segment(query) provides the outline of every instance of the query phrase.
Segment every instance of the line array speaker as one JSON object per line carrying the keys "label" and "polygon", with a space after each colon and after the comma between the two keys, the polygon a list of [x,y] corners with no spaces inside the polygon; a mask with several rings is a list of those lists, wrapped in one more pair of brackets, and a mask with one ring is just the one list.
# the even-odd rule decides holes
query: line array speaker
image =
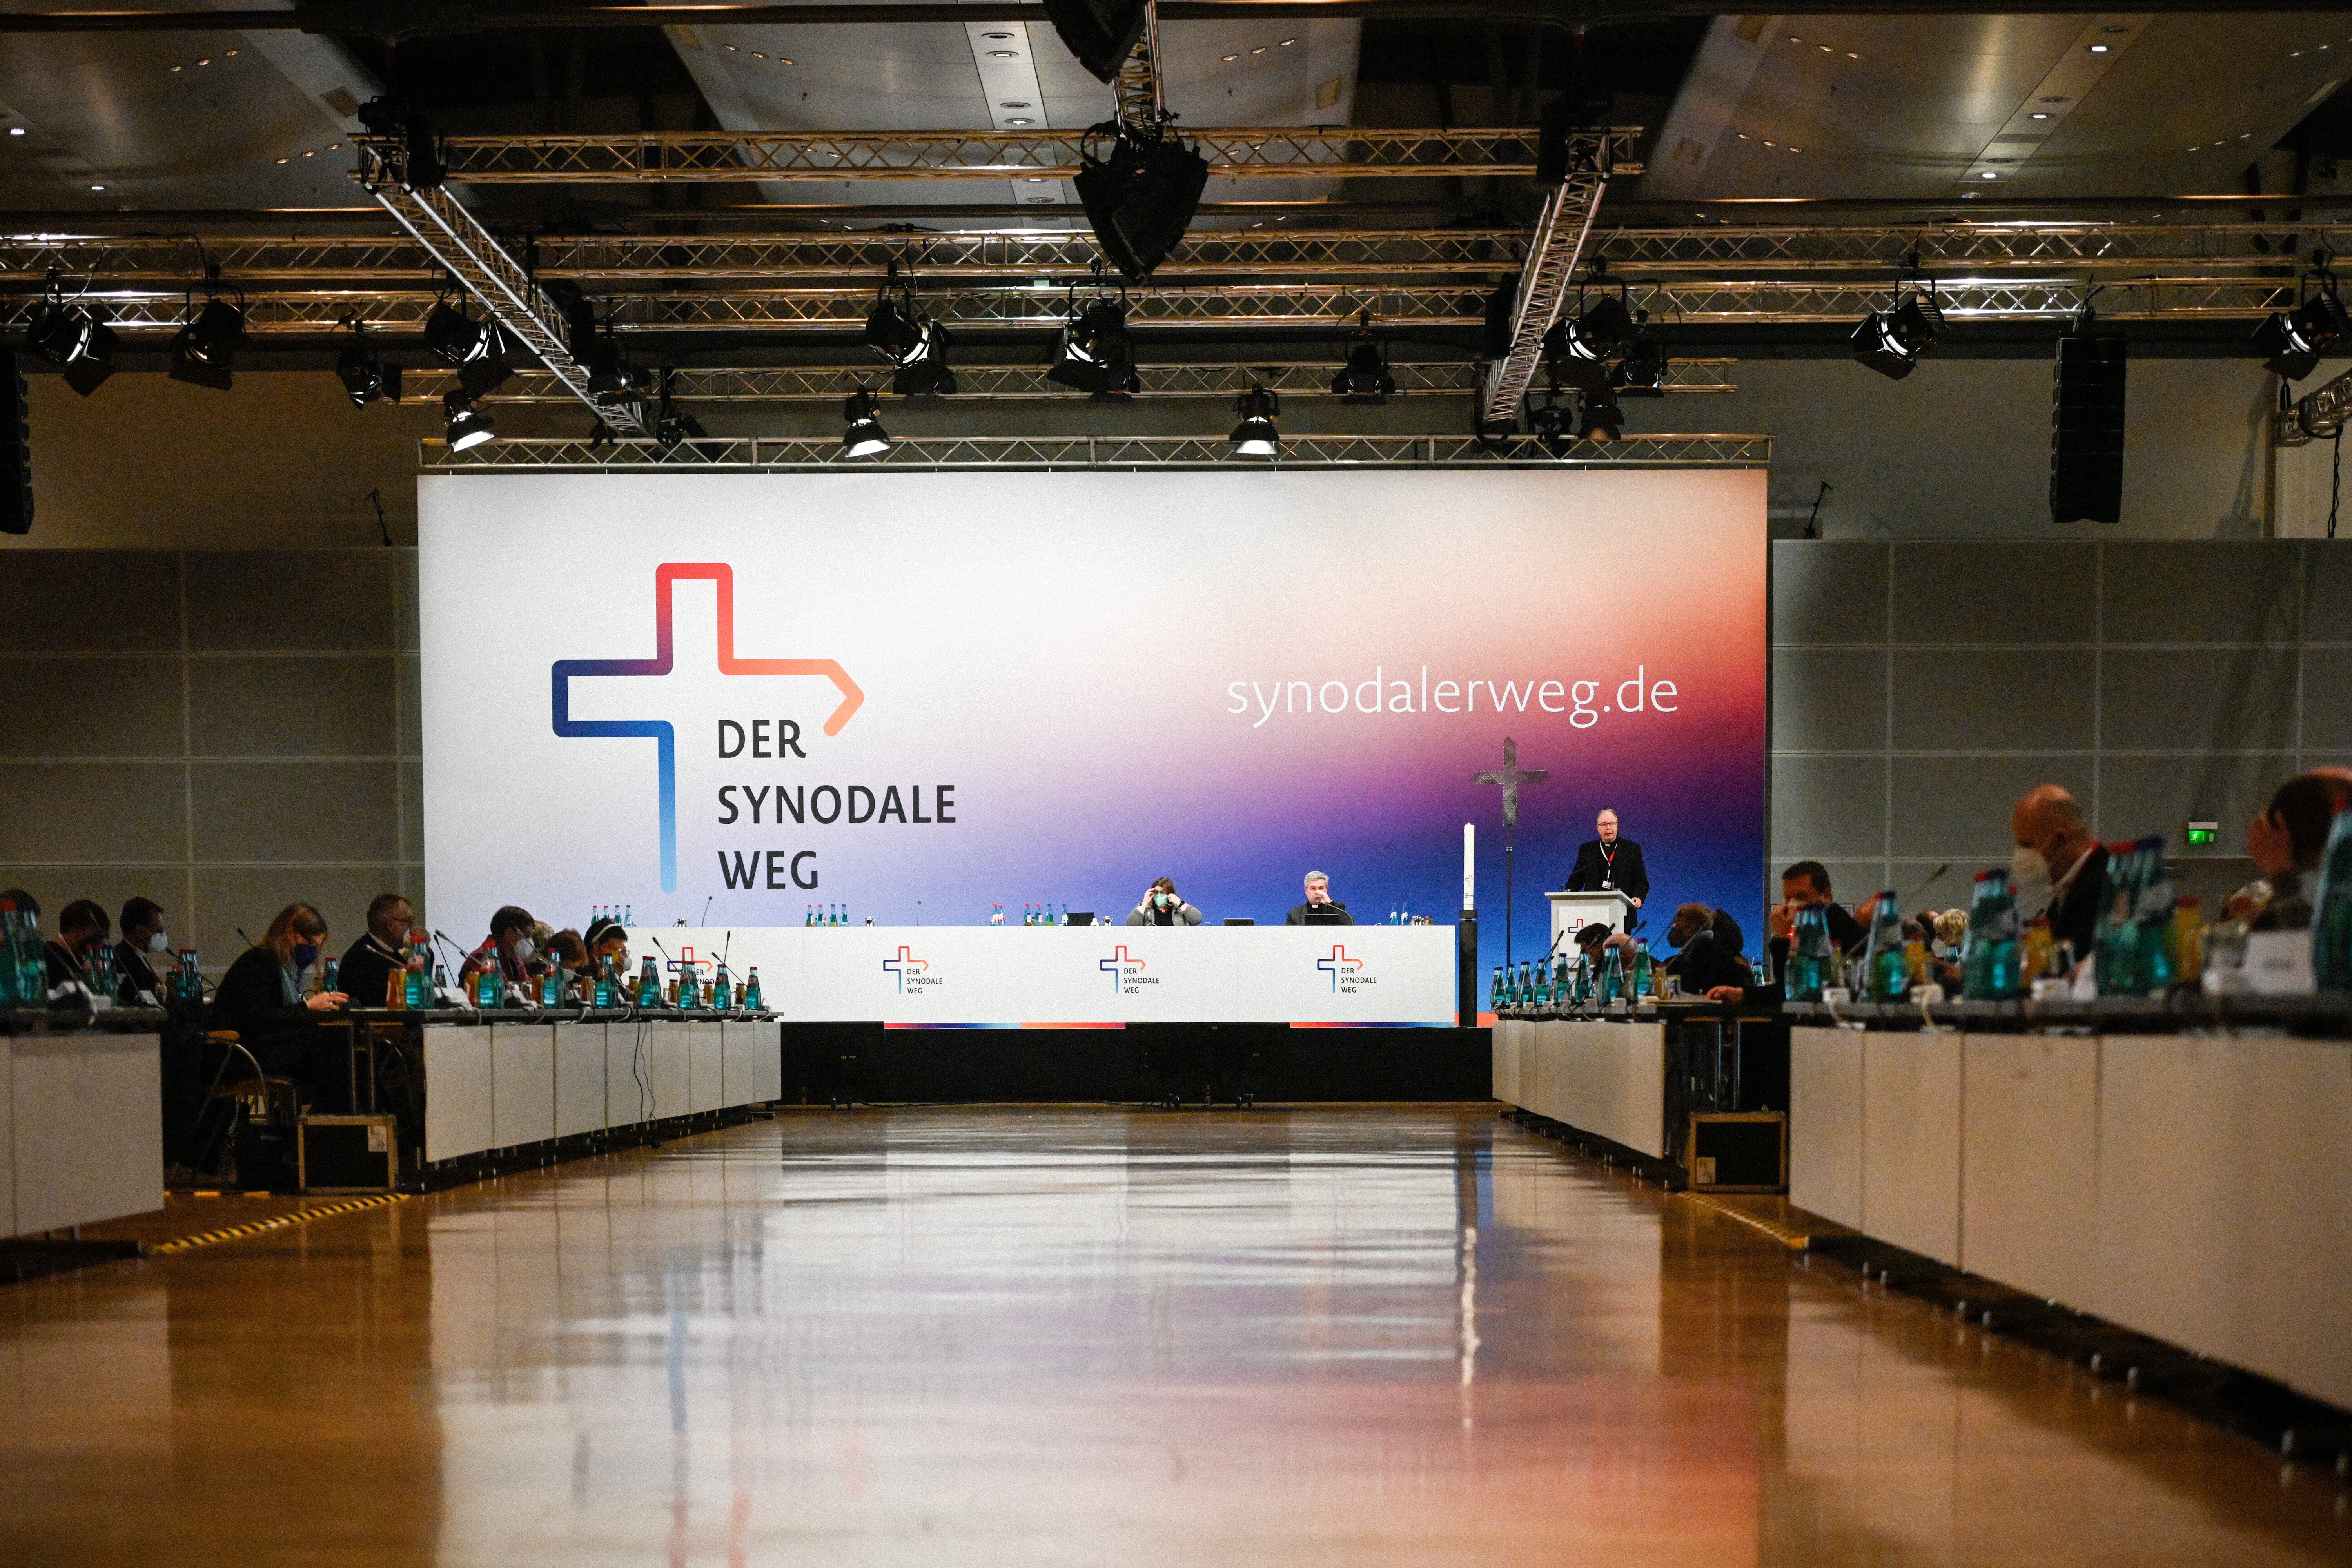
{"label": "line array speaker", "polygon": [[2058,340],[2054,383],[2050,503],[2053,522],[2088,521],[2114,523],[2119,521],[2123,487],[2126,361],[2125,339],[2075,331]]}
{"label": "line array speaker", "polygon": [[34,511],[27,407],[28,391],[16,354],[0,349],[0,437],[5,437],[8,455],[5,469],[0,469],[0,532],[21,535],[30,531]]}

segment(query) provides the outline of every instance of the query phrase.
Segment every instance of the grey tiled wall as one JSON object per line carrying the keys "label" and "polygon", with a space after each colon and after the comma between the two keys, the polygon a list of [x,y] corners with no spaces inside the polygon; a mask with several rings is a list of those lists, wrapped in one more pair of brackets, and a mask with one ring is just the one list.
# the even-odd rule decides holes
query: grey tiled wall
{"label": "grey tiled wall", "polygon": [[303,898],[320,907],[341,945],[360,931],[367,900],[386,889],[423,898],[415,552],[381,548],[255,552],[26,551],[0,557],[0,662],[10,695],[0,706],[0,886],[25,886],[50,916],[70,898],[92,897],[116,914],[125,898],[141,893],[163,902],[174,942],[196,944],[207,969],[222,969],[286,902]]}
{"label": "grey tiled wall", "polygon": [[[2013,543],[1780,542],[1774,548],[1771,874],[1798,858],[1828,864],[1843,898],[1893,885],[1907,893],[1947,860],[1953,868],[1920,901],[1939,906],[1966,903],[1969,875],[2009,859],[2009,808],[2032,784],[2055,781],[2076,792],[2105,838],[2161,833],[2186,865],[2189,888],[2211,900],[2252,874],[2242,856],[2245,825],[2281,779],[2306,765],[2352,760],[2352,542]],[[2221,844],[2192,855],[2182,841],[2188,819],[2219,820]]]}

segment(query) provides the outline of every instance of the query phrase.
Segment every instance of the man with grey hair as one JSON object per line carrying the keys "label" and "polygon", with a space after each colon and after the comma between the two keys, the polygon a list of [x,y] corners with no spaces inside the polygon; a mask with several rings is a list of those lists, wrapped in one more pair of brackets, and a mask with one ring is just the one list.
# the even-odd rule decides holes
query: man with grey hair
{"label": "man with grey hair", "polygon": [[2107,890],[2107,850],[2095,839],[2081,805],[2063,785],[2044,784],[2029,791],[2012,809],[2013,868],[2017,909],[2029,919],[2035,911],[2046,914],[2054,941],[2071,942],[2077,959],[2090,952]]}
{"label": "man with grey hair", "polygon": [[1304,879],[1305,901],[1290,910],[1286,919],[1286,925],[1302,925],[1309,923],[1310,913],[1314,916],[1313,924],[1354,924],[1353,918],[1345,906],[1329,899],[1328,874],[1318,870],[1310,870]]}

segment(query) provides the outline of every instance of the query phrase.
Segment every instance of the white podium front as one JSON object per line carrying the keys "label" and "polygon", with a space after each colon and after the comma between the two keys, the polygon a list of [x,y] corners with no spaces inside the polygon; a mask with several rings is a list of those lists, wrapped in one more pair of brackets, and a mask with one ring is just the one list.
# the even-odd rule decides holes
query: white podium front
{"label": "white podium front", "polygon": [[1616,932],[1625,932],[1633,910],[1627,896],[1618,891],[1568,892],[1556,890],[1546,895],[1551,905],[1551,935],[1554,952],[1573,952],[1574,932],[1588,923],[1606,923]]}

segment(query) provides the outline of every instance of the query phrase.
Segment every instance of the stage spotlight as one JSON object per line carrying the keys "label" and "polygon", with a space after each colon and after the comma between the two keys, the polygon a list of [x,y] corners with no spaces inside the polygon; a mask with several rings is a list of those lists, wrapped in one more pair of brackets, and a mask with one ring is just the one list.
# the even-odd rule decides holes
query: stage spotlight
{"label": "stage spotlight", "polygon": [[1149,16],[1148,0],[1045,0],[1046,16],[1066,48],[1088,71],[1106,85],[1114,81],[1145,31]]}
{"label": "stage spotlight", "polygon": [[444,401],[447,447],[453,451],[462,451],[495,439],[495,425],[488,416],[473,407],[461,392],[445,394]]}
{"label": "stage spotlight", "polygon": [[891,299],[896,269],[893,265],[891,280],[887,282],[865,326],[865,340],[895,366],[891,390],[898,396],[947,395],[958,390],[946,356],[950,338],[940,322],[918,312],[909,283],[903,302]]}
{"label": "stage spotlight", "polygon": [[[1588,308],[1583,305],[1583,290],[1580,289],[1578,315],[1557,321],[1545,337],[1544,351],[1557,375],[1581,389],[1605,384],[1608,375],[1607,362],[1624,345],[1633,331],[1633,315],[1622,296],[1622,284],[1619,296],[1604,296]],[[1589,281],[1604,288],[1613,280],[1598,275]]]}
{"label": "stage spotlight", "polygon": [[1345,363],[1333,380],[1331,390],[1346,405],[1383,405],[1398,386],[1389,369],[1386,353],[1370,333],[1368,323],[1360,327],[1349,350]]}
{"label": "stage spotlight", "polygon": [[352,337],[341,352],[336,364],[336,374],[352,405],[361,408],[384,395],[386,378],[373,345],[367,340],[357,322],[351,323]]}
{"label": "stage spotlight", "polygon": [[2320,291],[2285,314],[2273,313],[2258,325],[2252,339],[2255,347],[2265,354],[2264,369],[2292,380],[2308,376],[2316,367],[2323,354],[2347,332],[2347,310],[2337,298],[2335,279],[2323,268],[2316,273]]}
{"label": "stage spotlight", "polygon": [[878,419],[878,401],[871,391],[861,389],[846,399],[844,406],[845,430],[842,447],[847,457],[857,458],[879,456],[890,450],[892,441]]}
{"label": "stage spotlight", "polygon": [[169,378],[226,392],[231,387],[234,352],[245,342],[245,313],[240,304],[213,296],[199,313],[171,341]]}
{"label": "stage spotlight", "polygon": [[488,355],[493,349],[493,334],[488,323],[474,321],[465,313],[462,295],[455,305],[446,296],[437,300],[424,324],[423,334],[426,347],[452,368],[461,368]]}
{"label": "stage spotlight", "polygon": [[1906,294],[1893,310],[1871,312],[1849,337],[1853,353],[1860,363],[1892,379],[1901,380],[1909,374],[1919,357],[1942,337],[1944,317],[1932,295]]}
{"label": "stage spotlight", "polygon": [[1617,395],[1622,398],[1664,398],[1669,363],[1657,334],[1644,321],[1637,325],[1626,347],[1623,359],[1612,373],[1611,383]]}
{"label": "stage spotlight", "polygon": [[[1122,275],[1133,281],[1148,278],[1185,233],[1205,185],[1209,165],[1198,153],[1180,140],[1163,120],[1148,126],[1131,126],[1114,120],[1089,128],[1081,149],[1082,168],[1074,182],[1098,245]],[[1109,156],[1097,161],[1092,144],[1107,136],[1114,142]]]}
{"label": "stage spotlight", "polygon": [[1260,384],[1253,384],[1249,391],[1236,398],[1234,407],[1240,420],[1229,437],[1237,454],[1255,457],[1273,457],[1278,455],[1279,437],[1274,420],[1279,406],[1277,395]]}
{"label": "stage spotlight", "polygon": [[63,379],[79,395],[88,396],[112,374],[111,355],[118,339],[100,315],[77,301],[66,300],[55,272],[50,273],[47,292],[28,310],[26,319],[26,345],[36,353],[64,369]]}
{"label": "stage spotlight", "polygon": [[1102,296],[1088,303],[1065,324],[1055,363],[1046,374],[1048,381],[1089,393],[1098,400],[1125,401],[1141,389],[1134,363],[1132,342],[1127,331],[1127,310],[1124,299]]}
{"label": "stage spotlight", "polygon": [[1555,385],[1547,391],[1544,402],[1530,411],[1530,425],[1535,437],[1549,453],[1555,457],[1563,456],[1573,444],[1575,437],[1569,426],[1569,410],[1561,406],[1559,400],[1560,388]]}
{"label": "stage spotlight", "polygon": [[1605,385],[1600,388],[1582,391],[1580,397],[1580,415],[1577,428],[1578,438],[1597,443],[1607,443],[1620,438],[1622,434],[1623,416],[1612,392]]}

